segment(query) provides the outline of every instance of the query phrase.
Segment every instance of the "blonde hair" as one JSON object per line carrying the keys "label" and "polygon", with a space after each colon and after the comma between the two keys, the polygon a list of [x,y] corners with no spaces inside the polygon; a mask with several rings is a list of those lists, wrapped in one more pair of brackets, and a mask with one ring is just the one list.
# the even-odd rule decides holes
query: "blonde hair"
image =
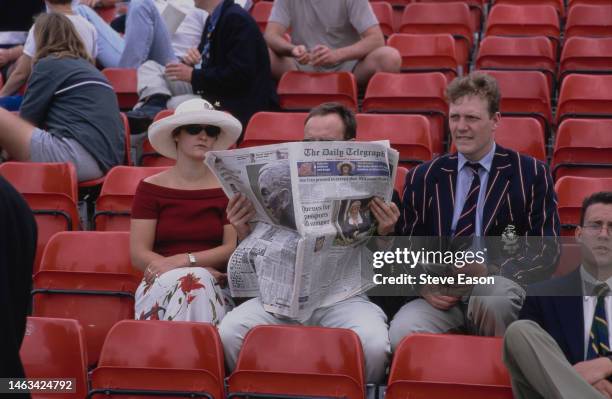
{"label": "blonde hair", "polygon": [[58,58],[82,58],[93,64],[93,61],[87,51],[79,35],[71,21],[65,15],[57,13],[40,14],[35,21],[34,34],[37,50],[33,62],[35,63],[41,59],[51,55]]}

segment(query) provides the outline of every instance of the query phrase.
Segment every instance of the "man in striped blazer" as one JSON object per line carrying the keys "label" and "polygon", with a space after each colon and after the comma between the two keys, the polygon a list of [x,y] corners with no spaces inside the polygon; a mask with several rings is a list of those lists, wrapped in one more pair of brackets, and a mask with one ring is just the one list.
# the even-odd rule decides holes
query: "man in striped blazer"
{"label": "man in striped blazer", "polygon": [[462,238],[470,243],[470,249],[483,248],[481,237],[487,237],[487,250],[484,264],[472,264],[460,270],[479,275],[494,274],[495,284],[474,286],[470,296],[455,294],[441,295],[432,285],[421,285],[419,289],[420,297],[409,301],[397,313],[390,325],[390,337],[393,350],[404,336],[419,332],[442,333],[460,331],[490,336],[501,336],[509,324],[516,319],[525,295],[521,286],[541,278],[553,267],[559,252],[555,239],[542,238],[559,236],[559,222],[556,197],[551,176],[546,165],[533,158],[502,147],[495,143],[495,130],[500,121],[499,105],[501,96],[495,78],[481,73],[473,73],[456,79],[446,88],[449,105],[449,128],[458,152],[445,155],[412,169],[407,175],[398,230],[413,241],[420,237],[437,237],[443,242],[455,242]]}

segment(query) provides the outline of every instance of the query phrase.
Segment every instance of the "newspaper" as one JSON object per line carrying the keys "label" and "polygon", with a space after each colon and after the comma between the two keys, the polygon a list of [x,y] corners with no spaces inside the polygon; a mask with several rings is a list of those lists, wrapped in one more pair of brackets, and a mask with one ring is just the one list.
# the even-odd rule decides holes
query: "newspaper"
{"label": "newspaper", "polygon": [[361,264],[362,248],[376,230],[376,220],[369,210],[369,204],[375,196],[391,201],[399,153],[391,148],[388,141],[366,142],[336,141],[332,142],[297,142],[207,153],[205,162],[217,177],[229,198],[240,192],[251,200],[256,211],[251,234],[239,244],[228,264],[228,279],[232,295],[236,297],[259,296],[266,310],[279,316],[302,321],[308,319],[315,309],[335,303],[366,291],[373,285],[371,277],[362,275]]}

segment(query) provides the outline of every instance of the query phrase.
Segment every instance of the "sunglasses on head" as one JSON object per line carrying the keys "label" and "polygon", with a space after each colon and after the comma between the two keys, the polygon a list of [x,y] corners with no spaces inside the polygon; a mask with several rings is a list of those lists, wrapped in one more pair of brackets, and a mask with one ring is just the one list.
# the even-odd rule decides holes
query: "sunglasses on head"
{"label": "sunglasses on head", "polygon": [[216,138],[220,134],[221,130],[218,126],[208,125],[187,125],[182,127],[189,135],[197,135],[204,131],[206,135],[212,138]]}

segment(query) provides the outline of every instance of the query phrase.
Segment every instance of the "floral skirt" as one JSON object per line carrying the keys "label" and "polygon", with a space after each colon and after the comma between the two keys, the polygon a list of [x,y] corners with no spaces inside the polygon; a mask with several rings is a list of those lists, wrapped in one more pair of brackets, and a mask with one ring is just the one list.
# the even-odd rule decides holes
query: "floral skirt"
{"label": "floral skirt", "polygon": [[207,322],[217,325],[229,309],[230,304],[226,297],[226,293],[222,290],[213,277],[206,269],[199,267],[185,267],[171,270],[161,275],[149,285],[143,280],[137,289],[135,299],[135,314],[137,320],[169,320]]}

